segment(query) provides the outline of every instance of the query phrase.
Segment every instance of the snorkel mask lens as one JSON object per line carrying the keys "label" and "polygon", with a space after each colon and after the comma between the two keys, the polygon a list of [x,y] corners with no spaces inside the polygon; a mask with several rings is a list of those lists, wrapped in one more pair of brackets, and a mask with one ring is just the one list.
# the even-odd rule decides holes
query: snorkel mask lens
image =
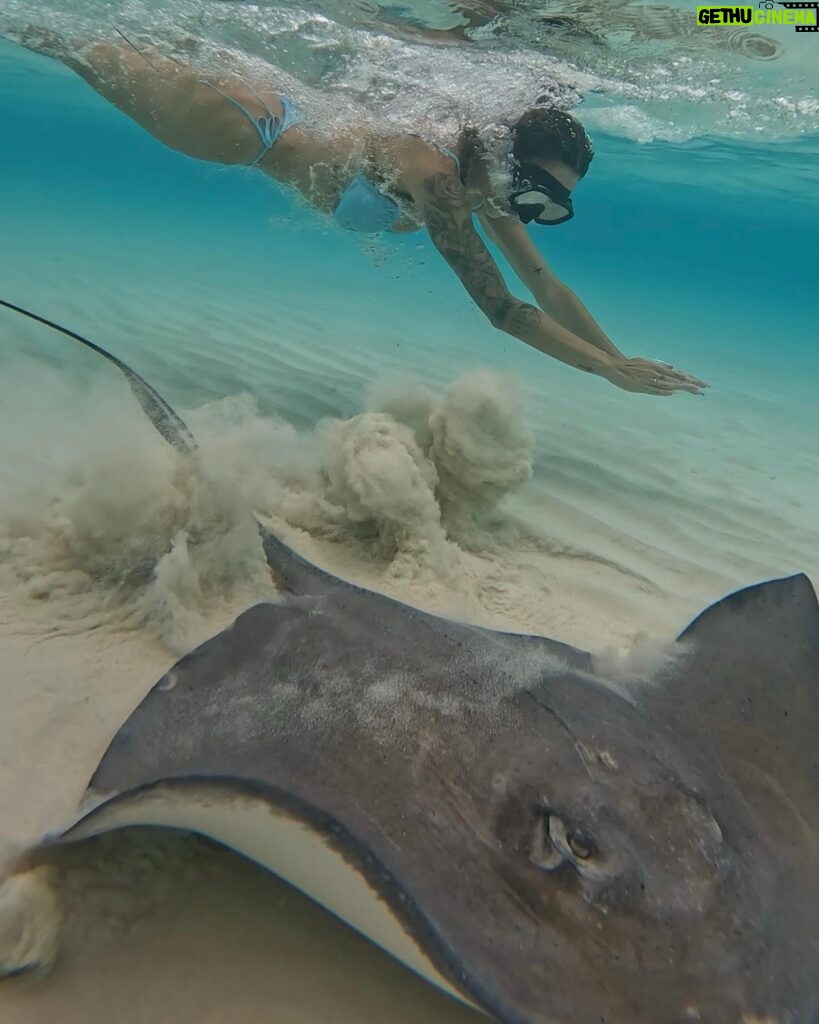
{"label": "snorkel mask lens", "polygon": [[546,193],[539,190],[533,190],[513,195],[510,202],[520,220],[525,224],[535,221],[540,224],[549,225],[555,225],[566,222],[573,217],[573,210],[571,206],[571,200],[567,200],[566,205],[556,202]]}
{"label": "snorkel mask lens", "polygon": [[565,222],[573,217],[573,206],[569,191],[559,181],[546,171],[539,167],[522,165],[515,176],[515,188],[509,199],[510,204],[521,221],[525,224],[535,221],[539,224],[554,226]]}

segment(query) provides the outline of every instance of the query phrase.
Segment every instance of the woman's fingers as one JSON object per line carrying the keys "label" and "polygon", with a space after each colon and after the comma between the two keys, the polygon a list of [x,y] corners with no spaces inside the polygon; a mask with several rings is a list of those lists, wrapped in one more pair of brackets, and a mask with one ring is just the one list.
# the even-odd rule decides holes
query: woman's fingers
{"label": "woman's fingers", "polygon": [[692,375],[675,369],[668,364],[643,358],[625,359],[614,367],[614,374],[610,379],[620,387],[628,391],[666,397],[681,391],[700,396],[707,384]]}
{"label": "woman's fingers", "polygon": [[674,380],[660,379],[648,381],[650,384],[663,387],[675,391],[683,391],[694,394],[703,394],[702,388],[698,385],[681,380]]}
{"label": "woman's fingers", "polygon": [[670,368],[662,367],[662,373],[664,377],[692,385],[700,389],[708,387],[708,384],[700,379],[690,374]]}
{"label": "woman's fingers", "polygon": [[680,390],[695,394],[701,394],[703,390],[707,385],[696,378],[686,374],[664,371],[660,373],[647,373],[647,378],[650,384],[666,386],[676,390]]}
{"label": "woman's fingers", "polygon": [[696,386],[682,381],[667,379],[660,376],[652,376],[640,374],[639,377],[630,377],[633,383],[640,392],[659,395],[671,395],[681,391],[693,394],[702,394],[701,389]]}
{"label": "woman's fingers", "polygon": [[709,387],[707,383],[692,375],[677,371],[665,371],[675,379],[688,383],[700,388],[704,388]]}
{"label": "woman's fingers", "polygon": [[632,366],[651,375],[664,379],[679,381],[701,389],[709,386],[706,382],[693,375],[676,369],[669,364],[659,361],[648,360],[640,357],[626,361]]}

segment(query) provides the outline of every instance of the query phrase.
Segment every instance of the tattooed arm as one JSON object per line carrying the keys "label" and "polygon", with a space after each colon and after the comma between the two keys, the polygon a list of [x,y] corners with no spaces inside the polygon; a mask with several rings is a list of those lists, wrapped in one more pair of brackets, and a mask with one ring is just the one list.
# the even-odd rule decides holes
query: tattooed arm
{"label": "tattooed arm", "polygon": [[514,217],[490,217],[481,209],[477,214],[489,238],[501,249],[522,282],[532,294],[540,307],[564,327],[602,351],[620,359],[625,358],[623,354],[603,331],[575,293],[556,277],[531,239],[523,224]]}
{"label": "tattooed arm", "polygon": [[569,365],[603,377],[624,390],[663,396],[682,390],[698,393],[705,384],[665,365],[642,359],[627,359],[606,352],[573,333],[548,314],[511,295],[499,270],[473,224],[461,181],[447,160],[445,166],[430,168],[428,174],[419,174],[417,180],[406,174],[403,179],[423,215],[432,241],[458,276],[469,294],[494,326]]}
{"label": "tattooed arm", "polygon": [[446,170],[439,170],[410,184],[415,201],[423,215],[432,241],[458,276],[469,294],[495,327],[572,366],[605,376],[605,371],[613,362],[612,357],[569,331],[547,314],[528,303],[519,300],[510,293],[499,270],[473,224],[471,212],[465,202],[464,187],[448,161]]}

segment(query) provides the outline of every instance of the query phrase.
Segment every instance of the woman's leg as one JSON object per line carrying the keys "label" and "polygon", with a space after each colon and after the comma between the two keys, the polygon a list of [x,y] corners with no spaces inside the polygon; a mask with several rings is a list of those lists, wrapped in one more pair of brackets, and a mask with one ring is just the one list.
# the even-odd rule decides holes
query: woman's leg
{"label": "woman's leg", "polygon": [[[98,93],[167,146],[199,159],[227,164],[252,164],[259,154],[262,143],[255,128],[248,118],[205,82],[205,76],[192,65],[165,57],[152,48],[138,49],[124,39],[122,43],[96,42],[75,50],[57,34],[32,28],[19,37],[18,41],[27,48],[58,60],[76,72]],[[265,109],[251,89],[239,79],[232,76],[208,77],[208,81],[255,114],[265,114]],[[276,97],[268,94],[263,98],[273,113],[281,115],[281,105]]]}
{"label": "woman's leg", "polygon": [[276,93],[267,91],[254,92],[242,79],[230,75],[206,76],[191,63],[168,58],[151,47],[141,48],[123,38],[121,42],[74,43],[46,30],[30,28],[13,40],[33,51],[58,60],[81,76],[93,89],[164,144],[194,158],[226,164],[255,165],[275,179],[295,187],[310,203],[327,212],[334,208],[339,195],[339,171],[361,157],[363,132],[349,131],[335,137],[320,136],[300,124],[288,129],[260,161],[264,145],[254,124],[234,103],[242,104],[253,117],[264,115],[268,110],[280,117],[283,109]]}

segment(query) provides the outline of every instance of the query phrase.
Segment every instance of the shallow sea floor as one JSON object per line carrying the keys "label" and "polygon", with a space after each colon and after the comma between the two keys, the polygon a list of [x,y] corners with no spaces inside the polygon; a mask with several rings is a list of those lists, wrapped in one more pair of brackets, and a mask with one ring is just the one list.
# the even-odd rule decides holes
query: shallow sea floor
{"label": "shallow sea floor", "polygon": [[[228,624],[245,605],[273,594],[253,525],[253,511],[299,550],[334,572],[428,609],[501,628],[543,633],[594,650],[665,643],[706,604],[741,585],[799,570],[819,581],[817,355],[810,309],[790,268],[813,236],[815,210],[777,209],[778,220],[722,191],[654,188],[631,172],[647,151],[601,141],[595,174],[583,186],[583,213],[563,232],[538,236],[554,265],[629,353],[665,359],[710,381],[707,397],[658,400],[629,395],[551,361],[489,328],[421,237],[381,242],[342,236],[251,174],[203,167],[162,149],[44,62],[19,61],[2,81],[6,138],[0,195],[2,296],[83,332],[132,364],[187,418],[203,445],[198,466],[183,466],[152,430],[114,369],[41,328],[2,312],[0,360],[0,834],[7,845],[33,840],[70,817],[94,767],[118,726],[178,655]],[[0,988],[0,1018],[19,1024],[99,1022],[120,1021],[346,1021],[467,1021],[469,1013],[437,996],[290,890],[239,859],[196,840],[140,834],[87,845],[61,855],[58,874],[67,912],[64,951],[50,980],[18,979]],[[702,168],[695,155],[652,153],[654,161],[671,160],[674,182]],[[749,287],[749,266],[766,268],[759,286]]]}

